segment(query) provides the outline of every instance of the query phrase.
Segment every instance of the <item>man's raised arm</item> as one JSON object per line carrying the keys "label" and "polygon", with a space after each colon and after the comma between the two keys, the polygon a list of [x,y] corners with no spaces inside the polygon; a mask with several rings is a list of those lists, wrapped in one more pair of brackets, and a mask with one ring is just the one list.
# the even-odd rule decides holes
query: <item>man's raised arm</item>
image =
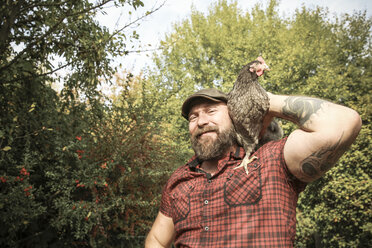
{"label": "man's raised arm", "polygon": [[292,174],[302,181],[306,182],[310,182],[319,178],[335,164],[342,155],[355,140],[361,128],[361,119],[358,113],[352,109],[323,100],[315,98],[296,96],[285,96],[269,94],[270,102],[269,117],[278,117],[289,120],[297,124],[299,128],[290,134],[284,148],[284,157],[287,165]]}

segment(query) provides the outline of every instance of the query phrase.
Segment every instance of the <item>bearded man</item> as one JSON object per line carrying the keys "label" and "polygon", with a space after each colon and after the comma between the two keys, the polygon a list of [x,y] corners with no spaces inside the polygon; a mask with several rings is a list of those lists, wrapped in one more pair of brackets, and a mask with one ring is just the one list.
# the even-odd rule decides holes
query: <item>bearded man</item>
{"label": "bearded man", "polygon": [[255,158],[248,165],[248,175],[243,168],[237,168],[245,154],[243,148],[238,145],[232,122],[227,109],[227,95],[215,89],[204,89],[188,97],[182,107],[182,115],[188,120],[191,144],[195,154],[186,165],[180,167],[171,176],[164,188],[159,213],[146,239],[145,247],[169,247],[173,243],[177,247],[293,247],[296,228],[296,206],[299,193],[311,182],[317,179],[333,166],[355,139],[361,127],[361,117],[352,109],[315,98],[276,95],[269,93],[270,105],[263,127],[275,117],[283,118],[297,124],[299,128],[283,139],[269,142],[250,155]]}

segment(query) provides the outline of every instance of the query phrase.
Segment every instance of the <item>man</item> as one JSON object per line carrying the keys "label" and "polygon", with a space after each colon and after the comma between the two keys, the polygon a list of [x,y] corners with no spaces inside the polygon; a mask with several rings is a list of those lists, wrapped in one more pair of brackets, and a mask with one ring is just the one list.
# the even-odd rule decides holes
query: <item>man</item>
{"label": "man", "polygon": [[173,241],[176,247],[292,247],[295,238],[296,208],[298,195],[308,183],[317,179],[331,168],[356,138],[361,127],[361,118],[354,110],[319,99],[296,96],[282,96],[268,93],[270,100],[270,107],[264,122],[269,123],[273,117],[279,117],[296,123],[299,127],[287,137],[280,140],[267,143],[252,154],[258,158],[248,165],[249,173],[245,173],[244,168],[235,169],[240,163],[245,154],[242,148],[237,145],[233,127],[226,105],[227,99],[225,94],[214,89],[206,89],[191,95],[182,105],[182,114],[189,122],[189,130],[195,155],[188,163],[175,171],[167,183],[164,189],[159,213],[146,240],[146,247],[169,247]]}

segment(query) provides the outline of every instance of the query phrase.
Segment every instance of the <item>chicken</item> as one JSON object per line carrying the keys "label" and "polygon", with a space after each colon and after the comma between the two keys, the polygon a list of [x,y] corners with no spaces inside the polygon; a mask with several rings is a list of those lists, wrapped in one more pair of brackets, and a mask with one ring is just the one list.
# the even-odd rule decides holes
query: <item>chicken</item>
{"label": "chicken", "polygon": [[246,153],[244,158],[239,166],[234,169],[243,167],[248,175],[248,169],[247,165],[255,159],[256,157],[249,158],[251,154],[258,143],[259,139],[259,135],[263,125],[263,119],[269,108],[269,98],[265,90],[258,84],[258,77],[263,75],[264,71],[269,69],[262,57],[258,57],[255,61],[249,63],[242,68],[232,89],[228,94],[228,100],[227,104],[230,116],[233,122],[238,139],[238,143],[242,145]]}

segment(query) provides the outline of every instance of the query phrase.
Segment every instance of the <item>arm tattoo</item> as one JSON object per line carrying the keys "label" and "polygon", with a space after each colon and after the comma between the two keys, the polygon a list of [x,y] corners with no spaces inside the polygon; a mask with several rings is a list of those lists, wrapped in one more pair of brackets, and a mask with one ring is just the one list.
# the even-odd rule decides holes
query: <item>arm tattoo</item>
{"label": "arm tattoo", "polygon": [[309,120],[312,114],[316,113],[321,107],[322,103],[326,102],[323,100],[313,98],[303,97],[289,96],[289,97],[285,99],[285,105],[282,110],[283,114],[298,123],[302,126],[305,122]]}
{"label": "arm tattoo", "polygon": [[315,178],[322,175],[332,167],[337,161],[343,153],[347,150],[348,146],[347,144],[341,144],[341,139],[342,141],[343,133],[338,141],[332,145],[326,146],[315,152],[308,157],[303,160],[300,165],[303,173],[304,177],[309,178]]}

